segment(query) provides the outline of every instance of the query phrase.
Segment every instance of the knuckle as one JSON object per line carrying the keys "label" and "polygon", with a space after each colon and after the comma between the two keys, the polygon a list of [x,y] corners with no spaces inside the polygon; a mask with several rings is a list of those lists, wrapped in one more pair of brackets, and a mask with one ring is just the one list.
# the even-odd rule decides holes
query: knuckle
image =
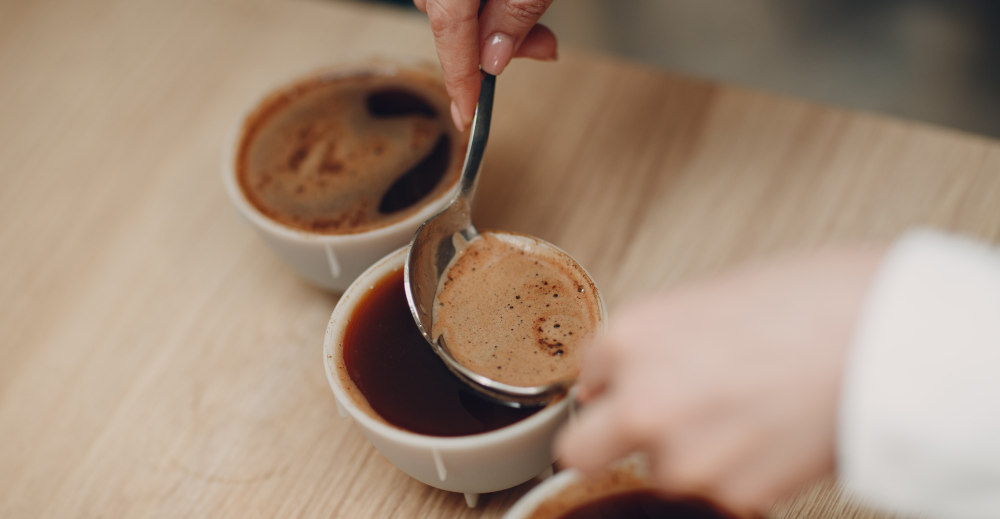
{"label": "knuckle", "polygon": [[432,32],[436,35],[438,35],[444,32],[452,26],[453,22],[448,18],[447,13],[442,12],[434,8],[428,3],[426,11]]}
{"label": "knuckle", "polygon": [[462,8],[466,5],[462,2],[449,2],[442,0],[426,0],[424,7],[429,20],[433,34],[440,34],[464,23],[476,20],[478,13],[476,9]]}
{"label": "knuckle", "polygon": [[504,5],[505,14],[523,24],[529,26],[534,25],[545,11],[551,2],[551,0],[508,0]]}
{"label": "knuckle", "polygon": [[476,76],[467,72],[461,68],[447,69],[448,73],[445,79],[445,85],[447,90],[452,98],[456,98],[466,94],[470,95],[478,85]]}

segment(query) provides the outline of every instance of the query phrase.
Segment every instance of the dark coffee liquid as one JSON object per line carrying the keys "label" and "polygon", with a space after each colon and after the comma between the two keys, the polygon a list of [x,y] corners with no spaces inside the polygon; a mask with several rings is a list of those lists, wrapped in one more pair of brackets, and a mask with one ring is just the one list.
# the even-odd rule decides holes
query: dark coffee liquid
{"label": "dark coffee liquid", "polygon": [[410,115],[419,115],[430,118],[438,117],[437,111],[425,100],[416,94],[399,89],[388,89],[374,92],[367,97],[366,103],[369,113],[375,118],[398,117]]}
{"label": "dark coffee liquid", "polygon": [[642,490],[612,495],[578,507],[563,515],[558,519],[731,519],[729,515],[724,515],[705,503],[693,500],[669,500],[651,491]]}
{"label": "dark coffee liquid", "polygon": [[362,299],[355,310],[346,329],[343,348],[343,358],[348,375],[376,413],[390,423],[416,433],[435,436],[461,436],[488,432],[515,423],[537,412],[540,408],[516,409],[494,403],[481,397],[454,376],[432,350],[417,328],[405,298],[402,268],[379,281]]}
{"label": "dark coffee liquid", "polygon": [[[380,202],[378,210],[380,214],[390,214],[410,207],[432,192],[444,176],[451,160],[451,139],[447,133],[442,133],[437,142],[428,155],[398,178],[383,196]],[[370,114],[376,118],[402,117],[415,115],[430,118],[438,117],[436,110],[427,102],[418,95],[398,89],[390,89],[372,93],[367,99],[366,103]]]}
{"label": "dark coffee liquid", "polygon": [[444,134],[438,140],[431,152],[420,162],[397,179],[383,196],[378,209],[380,214],[391,214],[412,206],[431,193],[441,180],[448,168],[451,154],[451,144],[448,135]]}

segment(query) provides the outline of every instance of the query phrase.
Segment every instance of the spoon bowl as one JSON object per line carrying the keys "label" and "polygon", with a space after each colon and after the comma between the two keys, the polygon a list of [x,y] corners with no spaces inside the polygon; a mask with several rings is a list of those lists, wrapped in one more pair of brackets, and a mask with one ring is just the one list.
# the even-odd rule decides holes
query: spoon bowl
{"label": "spoon bowl", "polygon": [[560,381],[541,386],[525,387],[506,384],[474,372],[457,361],[441,336],[433,337],[433,305],[442,278],[453,261],[479,233],[471,221],[472,202],[482,164],[482,158],[488,138],[495,87],[495,76],[483,72],[483,79],[458,192],[449,205],[418,228],[410,244],[404,266],[404,287],[410,310],[421,333],[452,373],[472,388],[500,403],[514,407],[541,405],[565,393],[572,381]]}

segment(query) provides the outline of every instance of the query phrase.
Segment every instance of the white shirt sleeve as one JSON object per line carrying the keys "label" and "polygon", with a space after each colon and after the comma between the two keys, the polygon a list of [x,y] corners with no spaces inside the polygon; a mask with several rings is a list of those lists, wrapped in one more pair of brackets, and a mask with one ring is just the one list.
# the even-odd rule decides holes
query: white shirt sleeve
{"label": "white shirt sleeve", "polygon": [[933,517],[951,519],[1000,519],[1000,252],[971,240],[929,231],[912,231],[891,248],[873,282],[845,368],[838,434],[839,473],[843,484],[856,495],[876,506]]}

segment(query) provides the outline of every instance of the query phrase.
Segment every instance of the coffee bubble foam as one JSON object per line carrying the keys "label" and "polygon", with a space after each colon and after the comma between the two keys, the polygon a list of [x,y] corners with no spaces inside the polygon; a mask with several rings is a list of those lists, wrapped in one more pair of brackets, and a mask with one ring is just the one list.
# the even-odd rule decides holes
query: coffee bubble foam
{"label": "coffee bubble foam", "polygon": [[440,80],[428,73],[400,70],[396,75],[360,74],[337,77],[317,77],[300,83],[265,100],[244,125],[238,165],[239,184],[250,202],[266,216],[288,226],[316,233],[341,234],[361,232],[400,221],[419,209],[421,201],[429,201],[454,186],[459,174],[467,139],[450,123],[450,101]]}
{"label": "coffee bubble foam", "polygon": [[527,236],[503,232],[483,232],[457,258],[447,272],[435,300],[433,337],[442,336],[456,360],[473,371],[503,383],[524,387],[576,378],[582,359],[581,347],[597,329],[602,319],[601,305],[596,288],[583,269],[569,256],[549,245]]}

